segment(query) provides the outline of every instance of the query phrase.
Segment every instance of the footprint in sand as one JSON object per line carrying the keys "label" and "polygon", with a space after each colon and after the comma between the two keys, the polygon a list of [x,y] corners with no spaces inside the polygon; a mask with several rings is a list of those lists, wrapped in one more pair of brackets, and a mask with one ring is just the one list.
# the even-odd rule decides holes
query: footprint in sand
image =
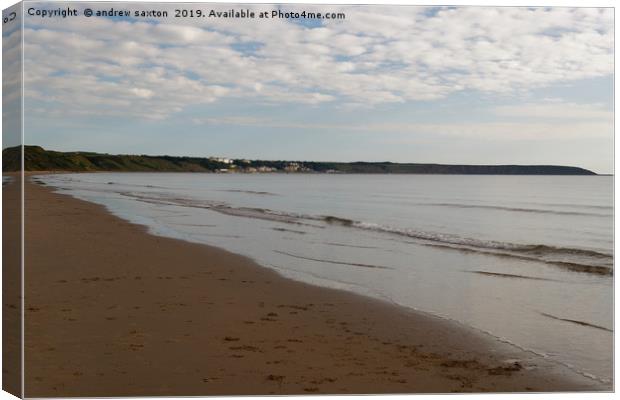
{"label": "footprint in sand", "polygon": [[266,380],[272,381],[281,382],[285,379],[285,376],[281,375],[277,375],[271,374],[267,376]]}
{"label": "footprint in sand", "polygon": [[449,360],[440,364],[442,367],[455,368],[478,368],[481,366],[479,362],[474,359],[470,359],[472,360]]}
{"label": "footprint in sand", "polygon": [[254,352],[262,352],[260,349],[254,346],[247,345],[244,345],[240,346],[232,346],[228,348],[231,350],[238,350]]}
{"label": "footprint in sand", "polygon": [[488,369],[487,372],[488,370],[489,375],[511,375],[513,371],[514,372],[520,371],[523,367],[522,366],[519,362],[515,362],[511,364],[504,366],[500,366],[493,368]]}
{"label": "footprint in sand", "polygon": [[295,305],[291,305],[281,304],[276,307],[281,308],[289,308],[297,310],[306,311],[308,310],[308,308],[304,306]]}
{"label": "footprint in sand", "polygon": [[316,380],[310,381],[310,383],[318,385],[326,383],[332,383],[336,382],[337,379],[335,378],[327,377],[325,378],[321,378]]}

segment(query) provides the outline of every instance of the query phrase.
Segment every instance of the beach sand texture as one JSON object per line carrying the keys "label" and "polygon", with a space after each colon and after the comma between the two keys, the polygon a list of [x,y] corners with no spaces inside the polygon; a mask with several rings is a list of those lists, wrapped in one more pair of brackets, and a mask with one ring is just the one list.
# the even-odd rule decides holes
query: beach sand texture
{"label": "beach sand texture", "polygon": [[506,345],[493,345],[487,337],[453,323],[346,292],[317,287],[289,280],[245,258],[217,248],[149,235],[144,228],[126,222],[106,212],[103,207],[59,194],[44,186],[27,181],[25,189],[25,393],[26,397],[73,396],[211,395],[354,393],[393,393],[509,391],[606,390],[586,379],[567,375],[565,371],[518,358],[524,354]]}
{"label": "beach sand texture", "polygon": [[21,235],[21,176],[17,173],[6,174],[2,177],[9,177],[12,183],[4,186],[2,191],[3,203],[2,216],[3,226],[2,245],[3,249],[2,256],[2,277],[4,283],[2,289],[2,302],[3,306],[2,313],[3,322],[2,327],[3,346],[2,351],[2,389],[17,396],[21,395],[22,387],[21,373],[22,367],[21,359],[22,355],[22,309],[21,290],[22,286],[21,277],[21,253],[20,249]]}

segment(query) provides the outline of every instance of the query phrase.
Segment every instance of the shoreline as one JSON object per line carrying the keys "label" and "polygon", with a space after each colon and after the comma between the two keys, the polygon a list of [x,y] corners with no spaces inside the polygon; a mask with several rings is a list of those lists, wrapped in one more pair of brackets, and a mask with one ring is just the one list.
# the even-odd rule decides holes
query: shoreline
{"label": "shoreline", "polygon": [[611,386],[599,383],[504,344],[495,342],[457,323],[356,294],[310,285],[289,279],[244,257],[210,246],[150,235],[143,226],[135,225],[112,215],[102,206],[79,200],[26,180],[26,333],[26,397],[56,396],[306,394],[496,392],[611,390]]}

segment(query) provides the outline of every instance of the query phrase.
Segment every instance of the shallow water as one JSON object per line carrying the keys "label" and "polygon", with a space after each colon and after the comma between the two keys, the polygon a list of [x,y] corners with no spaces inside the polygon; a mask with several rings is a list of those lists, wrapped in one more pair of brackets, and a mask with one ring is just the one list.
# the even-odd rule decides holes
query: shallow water
{"label": "shallow water", "polygon": [[153,233],[213,245],[248,256],[286,276],[314,284],[345,289],[455,320],[605,383],[612,380],[613,303],[613,177],[580,176],[353,175],[276,174],[244,175],[137,173],[100,173],[92,174],[48,175],[43,181],[77,197],[107,206],[113,213],[132,222],[147,225]]}

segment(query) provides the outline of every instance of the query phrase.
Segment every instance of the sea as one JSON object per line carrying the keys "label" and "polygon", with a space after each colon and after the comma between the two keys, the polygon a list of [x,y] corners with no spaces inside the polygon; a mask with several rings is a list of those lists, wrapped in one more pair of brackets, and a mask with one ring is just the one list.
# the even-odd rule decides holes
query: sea
{"label": "sea", "polygon": [[609,385],[613,376],[613,176],[543,176],[300,174],[107,173],[46,175],[35,178],[65,194],[106,206],[110,212],[130,222],[145,225],[153,234],[217,246],[249,257],[291,279],[322,286],[350,291],[463,324],[489,337],[565,367],[592,380]]}

